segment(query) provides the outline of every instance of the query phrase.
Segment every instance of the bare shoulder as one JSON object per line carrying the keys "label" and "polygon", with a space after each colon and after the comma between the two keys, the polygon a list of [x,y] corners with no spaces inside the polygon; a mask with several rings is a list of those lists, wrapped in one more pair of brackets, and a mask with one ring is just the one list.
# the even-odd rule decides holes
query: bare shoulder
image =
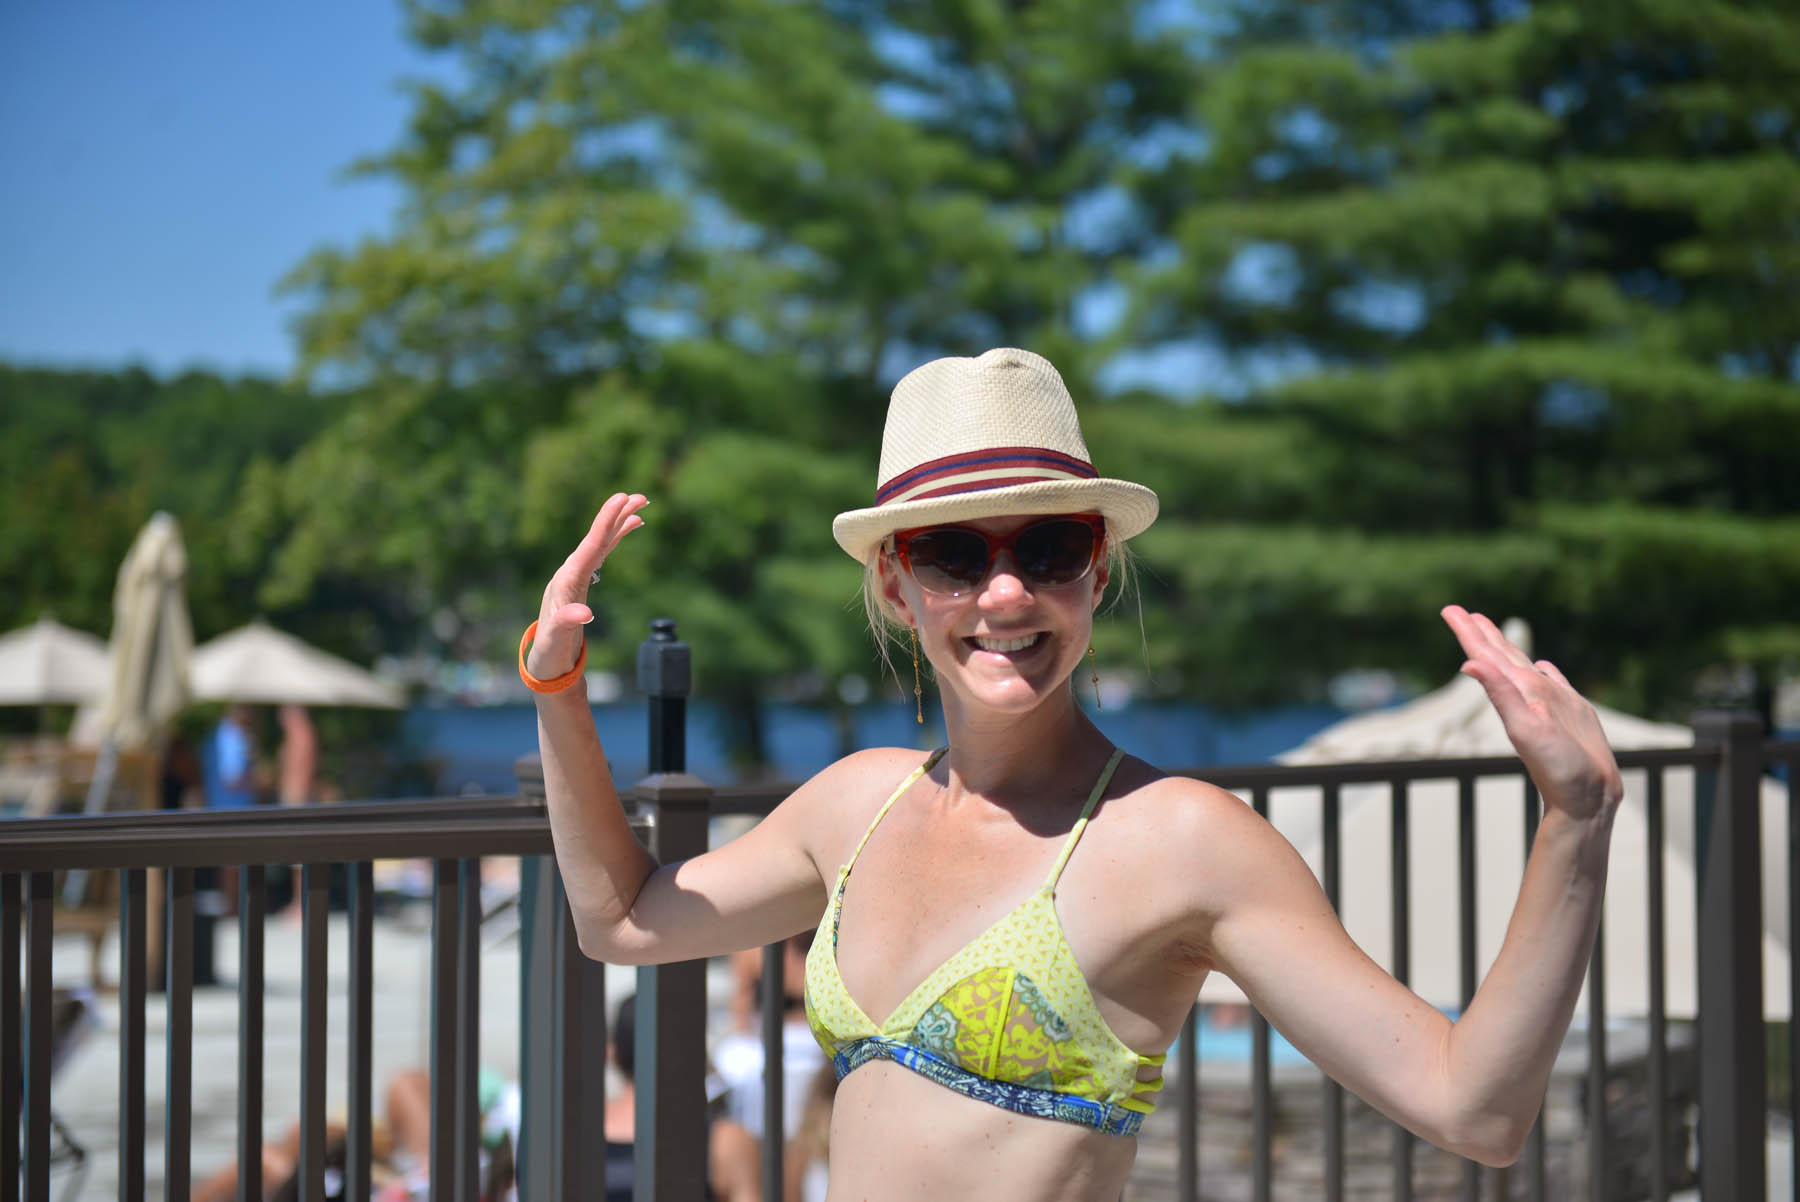
{"label": "bare shoulder", "polygon": [[914,748],[882,747],[860,750],[837,760],[822,769],[797,789],[793,797],[836,797],[848,802],[872,791],[878,791],[883,799],[913,771],[928,760],[932,753]]}
{"label": "bare shoulder", "polygon": [[1257,817],[1241,797],[1198,778],[1171,774],[1135,756],[1125,756],[1107,793],[1108,805],[1130,823],[1150,824],[1165,836],[1203,832],[1213,824],[1241,822],[1246,815],[1253,820]]}
{"label": "bare shoulder", "polygon": [[1129,755],[1123,762],[1108,795],[1114,839],[1127,840],[1138,849],[1137,860],[1154,879],[1181,883],[1191,902],[1218,901],[1217,889],[1228,889],[1276,860],[1285,861],[1296,854],[1283,836],[1239,796],[1201,779],[1171,774]]}
{"label": "bare shoulder", "polygon": [[929,758],[931,753],[914,748],[886,747],[861,750],[832,762],[798,787],[777,810],[819,833],[821,851],[855,838],[874,816],[876,810],[902,781]]}

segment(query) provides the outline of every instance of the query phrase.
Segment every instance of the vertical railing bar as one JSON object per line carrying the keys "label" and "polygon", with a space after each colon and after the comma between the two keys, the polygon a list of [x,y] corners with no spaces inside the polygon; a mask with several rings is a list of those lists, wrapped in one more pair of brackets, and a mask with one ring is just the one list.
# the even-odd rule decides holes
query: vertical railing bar
{"label": "vertical railing bar", "polygon": [[481,1187],[479,1182],[481,1133],[478,1106],[479,1084],[479,998],[480,986],[479,927],[481,915],[481,874],[479,857],[469,857],[458,861],[458,939],[456,1033],[457,1053],[455,1120],[457,1155],[456,1199],[460,1202],[477,1202]]}
{"label": "vertical railing bar", "polygon": [[[1253,1154],[1252,1193],[1253,1202],[1271,1202],[1273,1169],[1273,1096],[1271,1074],[1271,1045],[1269,1024],[1261,1012],[1253,1007],[1251,1013],[1252,1055],[1252,1108]],[[1269,812],[1268,786],[1255,786],[1252,791],[1254,812],[1266,820]]]}
{"label": "vertical railing bar", "polygon": [[119,1070],[118,1195],[122,1202],[143,1202],[146,1187],[145,1150],[147,1104],[146,1033],[145,1009],[149,983],[147,946],[149,927],[147,869],[135,868],[120,871]]}
{"label": "vertical railing bar", "polygon": [[192,1002],[194,959],[195,907],[194,870],[190,867],[168,869],[167,925],[164,938],[166,1023],[165,1028],[166,1066],[164,1125],[164,1189],[168,1202],[181,1202],[189,1197],[191,1184],[190,1148],[192,1127]]}
{"label": "vertical railing bar", "polygon": [[[1345,1163],[1343,1089],[1335,1079],[1326,1074],[1322,1076],[1322,1110],[1325,1202],[1342,1202],[1345,1189]],[[1339,784],[1334,781],[1324,784],[1321,801],[1322,883],[1327,900],[1335,913],[1340,909],[1342,888],[1341,797]]]}
{"label": "vertical railing bar", "polygon": [[430,1040],[430,1130],[429,1177],[431,1202],[443,1202],[452,1197],[455,1169],[454,1124],[456,1084],[456,1009],[458,1001],[456,967],[458,944],[456,937],[457,909],[455,860],[434,860]]}
{"label": "vertical railing bar", "polygon": [[[1400,777],[1389,781],[1391,813],[1392,929],[1394,976],[1402,985],[1410,985],[1410,848],[1409,843],[1410,799],[1408,782]],[[1413,1137],[1410,1131],[1396,1123],[1393,1127],[1391,1155],[1394,1196],[1399,1202],[1410,1202],[1412,1195]]]}
{"label": "vertical railing bar", "polygon": [[[600,1198],[607,1194],[605,1142],[605,1075],[611,1035],[603,965],[592,961],[582,952],[562,878],[551,864],[553,892],[551,910],[555,917],[552,972],[552,1019],[556,1069],[551,1078],[552,1107],[551,1188],[541,1194],[534,1188],[529,1199]],[[637,1075],[644,1072],[641,1059],[634,1068]]]}
{"label": "vertical railing bar", "polygon": [[[1542,1105],[1528,1135],[1524,1157],[1529,1187],[1528,1195],[1532,1202],[1546,1202],[1547,1192],[1546,1153],[1542,1109]],[[1524,821],[1526,856],[1529,860],[1539,825],[1539,794],[1535,783],[1527,773],[1521,773],[1524,784]]]}
{"label": "vertical railing bar", "polygon": [[[1782,761],[1787,770],[1787,943],[1793,946],[1793,933],[1800,929],[1800,882],[1795,881],[1795,873],[1800,870],[1800,803],[1800,764],[1800,756],[1790,756]],[[1787,959],[1787,1114],[1792,1125],[1800,1125],[1800,1017],[1800,1006],[1796,1006],[1796,999],[1800,999],[1800,955],[1788,954]],[[1800,1139],[1789,1138],[1787,1145],[1787,1178],[1800,1190]]]}
{"label": "vertical railing bar", "polygon": [[1179,1038],[1178,1049],[1179,1130],[1178,1137],[1178,1173],[1177,1190],[1178,1202],[1199,1202],[1198,1125],[1198,1030],[1199,1006],[1197,1002],[1188,1010]]}
{"label": "vertical railing bar", "polygon": [[[24,1028],[24,1142],[22,1152],[24,1196],[33,1202],[49,1198],[49,1165],[51,1145],[50,1081],[51,1076],[52,1008],[53,875],[48,872],[32,872],[26,882],[26,954]],[[17,1139],[15,1132],[0,1133],[7,1140]]]}
{"label": "vertical railing bar", "polygon": [[324,1202],[327,1018],[329,973],[328,948],[329,863],[306,863],[301,870],[302,924],[302,983],[300,1129],[298,1176],[300,1202]]}
{"label": "vertical railing bar", "polygon": [[[552,1021],[557,1037],[563,1036],[565,1025],[571,1024],[571,1012],[577,1008],[573,960],[581,955],[559,868],[553,864],[548,870],[553,880],[550,914],[553,925],[552,980]],[[572,1197],[571,1187],[580,1177],[572,1168],[573,1158],[571,1148],[575,1141],[570,1117],[575,1109],[569,1103],[572,1082],[565,1068],[558,1064],[551,1080],[550,1134],[549,1147],[550,1161],[544,1185],[546,1196],[553,1199]],[[603,1143],[609,1135],[602,1115],[602,1128],[597,1135]],[[608,1188],[603,1163],[599,1189]]]}
{"label": "vertical railing bar", "polygon": [[1528,859],[1534,843],[1540,820],[1540,796],[1536,785],[1529,775],[1524,775],[1524,827],[1526,842],[1526,855]]}
{"label": "vertical railing bar", "polygon": [[[573,1035],[579,1020],[578,960],[582,955],[559,869],[550,868],[554,884],[551,911],[553,918],[553,1021],[560,1045],[564,1033]],[[546,1196],[553,1199],[575,1197],[575,1186],[581,1179],[576,1149],[581,1142],[570,1118],[576,1109],[570,1096],[580,1085],[560,1063],[552,1079],[550,1162]],[[609,1136],[602,1114],[602,1128],[597,1136],[604,1142]],[[603,1190],[608,1188],[603,1164],[598,1186]]]}
{"label": "vertical railing bar", "polygon": [[1459,834],[1459,918],[1460,922],[1459,979],[1462,1006],[1466,1009],[1475,994],[1478,965],[1478,864],[1476,852],[1476,779],[1469,774],[1458,778]]}
{"label": "vertical railing bar", "polygon": [[1695,741],[1718,758],[1697,780],[1698,916],[1695,940],[1699,1082],[1698,1187],[1703,1198],[1761,1202],[1767,1197],[1767,1053],[1763,1007],[1762,915],[1759,794],[1763,765],[1761,715],[1749,712],[1698,713],[1694,720]]}
{"label": "vertical railing bar", "polygon": [[[1458,791],[1459,996],[1461,1010],[1465,1013],[1475,993],[1479,946],[1476,838],[1477,825],[1476,804],[1476,777],[1466,773],[1457,777]],[[1481,1167],[1476,1161],[1465,1159],[1461,1167],[1460,1202],[1479,1202]]]}
{"label": "vertical railing bar", "polygon": [[1605,919],[1604,909],[1596,931],[1590,963],[1588,983],[1588,1064],[1587,1068],[1590,1196],[1596,1202],[1608,1202],[1607,1076],[1608,1072],[1604,951]]}
{"label": "vertical railing bar", "polygon": [[18,873],[0,873],[0,1132],[6,1136],[0,1139],[0,1202],[18,1202],[20,1189],[21,1146],[16,1134],[21,1131],[24,1079],[21,951],[21,924],[23,920],[22,879]]}
{"label": "vertical railing bar", "polygon": [[371,1197],[373,1109],[372,1098],[372,1006],[373,978],[372,939],[375,899],[371,860],[361,860],[347,866],[349,876],[348,969],[347,1110],[345,1164],[345,1197],[355,1199]]}
{"label": "vertical railing bar", "polygon": [[238,985],[239,1030],[238,1081],[238,1202],[260,1202],[264,1195],[262,1172],[265,1005],[265,923],[267,904],[267,868],[261,864],[248,864],[240,868],[238,910],[239,930]]}
{"label": "vertical railing bar", "polygon": [[786,1002],[785,962],[786,944],[782,941],[765,946],[763,955],[761,1032],[764,1057],[763,1084],[762,1186],[764,1198],[779,1200],[784,1196],[783,1177],[785,1141],[784,1057]]}
{"label": "vertical railing bar", "polygon": [[[1790,954],[1795,932],[1800,930],[1800,882],[1795,879],[1800,867],[1800,756],[1783,759],[1786,770],[1788,847],[1785,868],[1788,880],[1788,927],[1790,948],[1788,1076],[1790,1120],[1795,1125],[1800,1125],[1800,1017],[1800,957]],[[1790,1179],[1800,1191],[1800,1138],[1790,1137]]]}
{"label": "vertical railing bar", "polygon": [[1270,1025],[1260,1011],[1251,1009],[1252,1061],[1252,1102],[1253,1168],[1252,1197],[1255,1202],[1271,1202],[1273,1167],[1273,1096],[1270,1066],[1271,1054]]}
{"label": "vertical railing bar", "polygon": [[1650,1159],[1650,1185],[1652,1202],[1670,1202],[1667,1170],[1668,1091],[1667,1086],[1664,859],[1664,815],[1663,794],[1664,768],[1646,768],[1646,807],[1648,939],[1648,1013],[1647,1085],[1651,1100]]}

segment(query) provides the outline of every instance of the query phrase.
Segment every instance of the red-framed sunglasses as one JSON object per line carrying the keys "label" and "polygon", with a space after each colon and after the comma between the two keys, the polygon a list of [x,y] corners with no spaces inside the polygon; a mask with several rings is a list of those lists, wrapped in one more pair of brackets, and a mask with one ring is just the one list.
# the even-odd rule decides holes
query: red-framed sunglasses
{"label": "red-framed sunglasses", "polygon": [[997,536],[969,526],[934,526],[898,532],[893,536],[896,556],[915,581],[928,592],[956,597],[976,590],[986,579],[1000,550],[1009,551],[1019,576],[1029,587],[1046,588],[1068,585],[1084,579],[1092,571],[1104,546],[1105,519],[1098,514],[1075,514],[1036,521],[1009,534]]}

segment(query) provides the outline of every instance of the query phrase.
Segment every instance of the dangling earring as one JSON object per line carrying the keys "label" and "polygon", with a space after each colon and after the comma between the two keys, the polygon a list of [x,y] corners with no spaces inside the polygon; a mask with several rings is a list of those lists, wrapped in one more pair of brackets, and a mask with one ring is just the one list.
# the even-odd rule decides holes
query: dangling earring
{"label": "dangling earring", "polygon": [[924,721],[922,710],[922,689],[920,679],[920,670],[918,645],[915,628],[909,626],[909,636],[911,640],[914,675],[914,688],[917,722],[922,725]]}
{"label": "dangling earring", "polygon": [[1096,711],[1099,712],[1102,708],[1094,648],[1090,645],[1088,652],[1090,664],[1091,679],[1094,691]]}

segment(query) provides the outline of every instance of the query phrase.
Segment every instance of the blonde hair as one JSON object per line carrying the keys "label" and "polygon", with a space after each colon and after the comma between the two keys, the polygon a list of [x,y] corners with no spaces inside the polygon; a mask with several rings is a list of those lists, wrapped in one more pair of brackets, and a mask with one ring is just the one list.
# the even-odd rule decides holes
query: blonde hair
{"label": "blonde hair", "polygon": [[[880,575],[880,560],[892,554],[892,535],[880,541],[865,563],[860,593],[866,619],[875,643],[876,654],[885,673],[891,675],[904,692],[906,688],[890,653],[890,645],[906,648],[906,653],[911,656],[911,628],[891,609],[882,593]],[[1116,585],[1109,600],[1105,600],[1095,613],[1114,608],[1127,596],[1136,597],[1137,556],[1126,541],[1112,536],[1109,523],[1104,552],[1110,586]],[[1141,600],[1139,606],[1139,624],[1142,629]]]}

